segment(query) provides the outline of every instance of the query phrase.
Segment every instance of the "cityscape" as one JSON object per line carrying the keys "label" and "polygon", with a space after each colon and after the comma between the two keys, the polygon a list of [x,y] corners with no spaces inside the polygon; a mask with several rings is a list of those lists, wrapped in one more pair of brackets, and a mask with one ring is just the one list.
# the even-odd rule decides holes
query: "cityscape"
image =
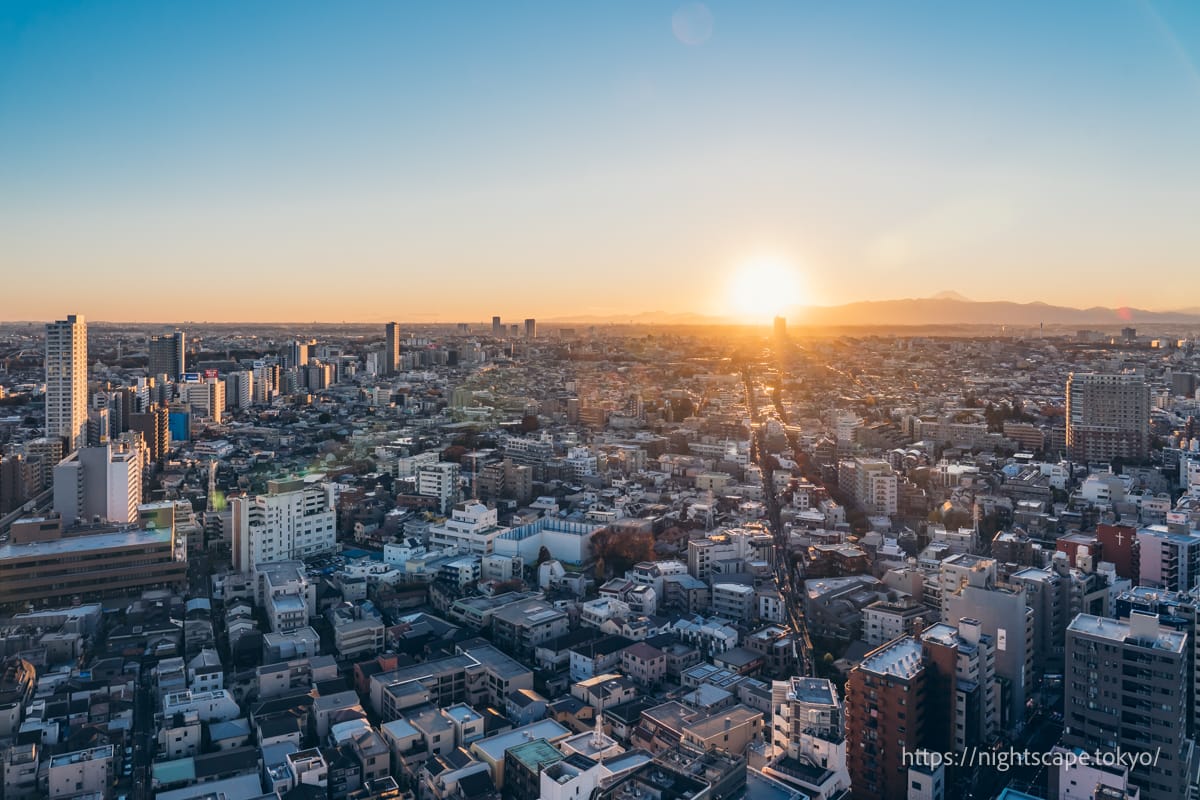
{"label": "cityscape", "polygon": [[1200,158],[1200,5],[1174,0],[1105,3],[657,0],[468,3],[11,0],[0,4],[0,800],[1200,800]]}
{"label": "cityscape", "polygon": [[447,325],[161,326],[103,324],[70,314],[55,322],[0,327],[0,606],[4,615],[4,797],[317,798],[700,798],[1187,797],[1195,782],[1200,534],[1200,360],[1195,327],[1023,330],[951,336],[880,331],[828,336],[788,325],[729,327],[546,325],[533,318]]}

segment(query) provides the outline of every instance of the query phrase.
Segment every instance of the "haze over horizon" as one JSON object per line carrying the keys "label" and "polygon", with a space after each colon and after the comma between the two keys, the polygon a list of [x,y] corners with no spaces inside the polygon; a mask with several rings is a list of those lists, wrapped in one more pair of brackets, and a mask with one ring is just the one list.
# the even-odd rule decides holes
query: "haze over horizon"
{"label": "haze over horizon", "polygon": [[1024,10],[1008,5],[743,3],[496,4],[465,7],[281,3],[127,4],[119,15],[99,3],[11,2],[0,10],[0,319],[56,319],[75,312],[96,320],[325,321],[460,321],[687,312],[760,321],[785,308],[959,293],[974,300],[1173,310],[1200,306],[1194,288],[1200,202],[1200,71],[1200,8],[1188,3],[1063,4]]}

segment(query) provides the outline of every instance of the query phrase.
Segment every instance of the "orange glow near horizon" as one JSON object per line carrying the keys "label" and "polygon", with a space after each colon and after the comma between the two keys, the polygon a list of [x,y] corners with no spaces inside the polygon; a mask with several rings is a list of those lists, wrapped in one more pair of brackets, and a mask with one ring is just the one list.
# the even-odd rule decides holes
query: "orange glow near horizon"
{"label": "orange glow near horizon", "polygon": [[788,261],[776,258],[758,258],[742,263],[729,278],[725,296],[723,313],[742,322],[762,324],[769,323],[773,317],[783,315],[808,301],[800,272]]}

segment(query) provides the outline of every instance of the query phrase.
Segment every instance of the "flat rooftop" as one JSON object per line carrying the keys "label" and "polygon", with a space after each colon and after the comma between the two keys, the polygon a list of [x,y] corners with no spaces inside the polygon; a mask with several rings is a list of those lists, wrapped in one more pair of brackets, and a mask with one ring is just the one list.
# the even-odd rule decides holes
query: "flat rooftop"
{"label": "flat rooftop", "polygon": [[867,654],[860,665],[861,669],[880,675],[884,675],[907,679],[914,677],[922,667],[922,649],[920,643],[912,636],[897,639]]}
{"label": "flat rooftop", "polygon": [[502,759],[506,750],[534,739],[545,739],[549,741],[556,741],[570,736],[570,731],[555,720],[543,720],[503,733],[475,741],[471,746],[495,762]]}
{"label": "flat rooftop", "polygon": [[791,693],[797,701],[815,704],[833,705],[837,704],[836,695],[832,683],[827,679],[804,677],[793,677],[791,681]]}
{"label": "flat rooftop", "polygon": [[114,757],[114,748],[111,744],[105,746],[76,751],[55,756],[50,759],[50,767],[58,767],[88,761]]}
{"label": "flat rooftop", "polygon": [[132,530],[71,536],[45,541],[14,544],[6,544],[0,547],[0,560],[18,559],[34,557],[54,557],[100,550],[109,550],[130,547],[141,547],[170,544],[172,536],[171,529],[153,529],[149,530],[131,529]]}
{"label": "flat rooftop", "polygon": [[1068,631],[1081,633],[1119,643],[1128,643],[1159,650],[1182,654],[1184,650],[1187,634],[1157,626],[1157,619],[1151,618],[1143,628],[1138,623],[1125,620],[1117,620],[1086,614],[1078,614],[1068,626]]}

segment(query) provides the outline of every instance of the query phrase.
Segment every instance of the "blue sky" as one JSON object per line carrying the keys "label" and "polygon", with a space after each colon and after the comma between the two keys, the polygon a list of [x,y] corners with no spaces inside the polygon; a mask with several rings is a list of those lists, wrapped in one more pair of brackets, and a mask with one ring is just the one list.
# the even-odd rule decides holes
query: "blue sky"
{"label": "blue sky", "polygon": [[[706,3],[8,2],[0,5],[0,271],[0,318],[164,318],[163,295],[174,317],[208,319],[462,319],[664,310],[729,311],[725,298],[750,263],[766,258],[796,271],[787,304],[929,295],[950,288],[975,298],[1164,308],[1200,305],[1195,259],[1200,241],[1200,8],[1191,3],[717,2]],[[47,293],[46,274],[64,278]]]}

